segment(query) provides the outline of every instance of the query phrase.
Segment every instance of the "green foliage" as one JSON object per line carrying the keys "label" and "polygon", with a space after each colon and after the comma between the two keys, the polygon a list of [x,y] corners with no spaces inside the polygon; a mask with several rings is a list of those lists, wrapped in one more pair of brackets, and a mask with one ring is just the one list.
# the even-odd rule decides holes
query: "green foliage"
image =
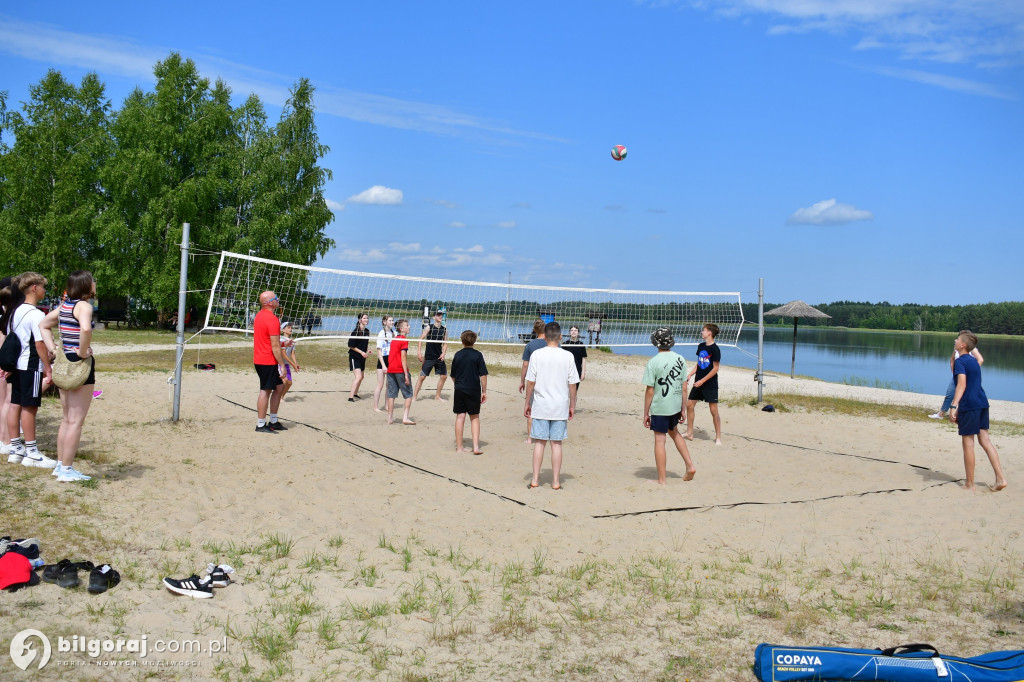
{"label": "green foliage", "polygon": [[[799,326],[834,326],[851,328],[920,331],[957,332],[962,329],[971,329],[974,333],[993,334],[1024,335],[1024,302],[1008,302],[977,304],[963,306],[879,303],[840,301],[815,305],[819,310],[831,316],[832,319],[800,318]],[[743,303],[744,318],[751,321],[757,321],[758,310],[756,303]],[[765,317],[767,324],[792,322],[791,318]],[[764,309],[772,309],[779,304],[766,304]]]}
{"label": "green foliage", "polygon": [[[53,70],[36,86],[20,112],[6,112],[6,95],[0,92],[0,136],[0,175],[0,237],[5,243],[0,265],[8,273],[35,269],[59,284],[71,270],[86,268],[96,273],[100,296],[131,296],[164,311],[176,306],[182,223],[191,223],[191,243],[209,251],[230,250],[310,265],[334,245],[323,232],[333,218],[321,192],[331,172],[317,165],[329,149],[319,142],[315,124],[312,85],[305,78],[297,82],[277,124],[269,128],[262,103],[254,94],[235,110],[227,84],[202,78],[193,62],[174,52],[153,67],[157,85],[151,93],[136,88],[115,113],[96,74],[88,74],[77,88]],[[189,290],[210,289],[217,264],[214,258],[197,258],[189,265]],[[13,133],[14,144],[3,145]]]}

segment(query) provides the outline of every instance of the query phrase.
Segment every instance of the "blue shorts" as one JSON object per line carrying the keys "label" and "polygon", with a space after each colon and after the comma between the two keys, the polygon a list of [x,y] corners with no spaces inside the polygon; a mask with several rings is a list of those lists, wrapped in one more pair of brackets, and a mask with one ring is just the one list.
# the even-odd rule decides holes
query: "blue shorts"
{"label": "blue shorts", "polygon": [[567,439],[567,420],[550,420],[533,418],[532,421],[530,435],[532,439],[541,440],[561,441]]}
{"label": "blue shorts", "polygon": [[981,430],[989,430],[989,408],[984,408],[979,410],[971,410],[962,412],[957,414],[958,433],[962,436],[970,436],[977,435]]}
{"label": "blue shorts", "polygon": [[681,418],[681,414],[677,413],[674,415],[667,416],[659,415],[650,415],[650,430],[659,433],[667,433],[676,429]]}

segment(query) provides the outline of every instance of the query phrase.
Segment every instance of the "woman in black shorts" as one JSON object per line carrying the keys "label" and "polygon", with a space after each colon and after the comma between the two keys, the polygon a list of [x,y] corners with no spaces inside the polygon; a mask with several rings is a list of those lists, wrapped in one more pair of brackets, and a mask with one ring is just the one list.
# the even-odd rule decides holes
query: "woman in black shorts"
{"label": "woman in black shorts", "polygon": [[353,381],[348,401],[352,402],[361,398],[358,394],[358,390],[364,375],[366,359],[369,354],[368,350],[370,333],[368,329],[369,317],[367,313],[361,313],[357,319],[357,325],[350,335],[354,338],[348,339],[349,358],[350,368],[354,375]]}

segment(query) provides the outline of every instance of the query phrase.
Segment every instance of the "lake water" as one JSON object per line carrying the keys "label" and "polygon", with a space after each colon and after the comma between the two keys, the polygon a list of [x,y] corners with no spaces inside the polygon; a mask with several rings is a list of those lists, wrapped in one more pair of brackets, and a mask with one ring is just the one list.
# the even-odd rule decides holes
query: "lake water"
{"label": "lake water", "polygon": [[[927,394],[943,394],[950,376],[949,357],[952,352],[954,334],[919,334],[808,327],[798,329],[795,373],[831,382],[873,386]],[[1024,338],[1000,337],[980,339],[979,348],[985,360],[982,371],[983,386],[989,398],[1024,402]],[[793,328],[770,327],[765,329],[763,370],[789,376],[792,355]],[[738,347],[722,347],[722,364],[757,369],[757,326],[743,327]],[[675,349],[690,362],[695,352],[695,346],[685,346]],[[655,351],[651,348],[641,354],[650,355]]]}
{"label": "lake water", "polygon": [[[880,387],[934,395],[942,395],[951,375],[948,362],[955,334],[921,334],[812,327],[798,329],[795,373],[831,382]],[[985,359],[982,372],[984,389],[989,398],[1024,402],[1024,338],[1012,337],[982,338],[978,346]],[[790,327],[766,327],[764,341],[764,371],[787,375],[790,371],[793,331]],[[757,369],[757,325],[745,325],[741,333],[737,347],[722,346],[722,364]],[[455,324],[460,328],[472,328],[490,338],[503,338],[511,333],[502,329],[500,320],[468,320]],[[347,333],[353,322],[351,318],[325,317],[316,333]],[[649,355],[656,353],[652,346],[632,348],[616,348],[615,353]],[[692,363],[696,345],[680,345],[675,350]],[[412,337],[418,336],[420,320],[413,320]],[[370,325],[373,336],[380,328],[379,320],[372,320]]]}

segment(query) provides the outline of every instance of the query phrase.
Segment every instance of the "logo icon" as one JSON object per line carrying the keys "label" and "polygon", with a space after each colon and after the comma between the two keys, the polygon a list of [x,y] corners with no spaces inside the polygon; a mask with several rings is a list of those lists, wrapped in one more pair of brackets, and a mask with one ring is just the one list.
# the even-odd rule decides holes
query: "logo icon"
{"label": "logo icon", "polygon": [[15,665],[24,671],[36,659],[37,651],[26,641],[33,636],[39,638],[43,646],[41,658],[38,665],[38,669],[42,669],[48,662],[51,656],[51,644],[46,635],[40,631],[33,629],[25,629],[15,635],[10,644],[10,655]]}

